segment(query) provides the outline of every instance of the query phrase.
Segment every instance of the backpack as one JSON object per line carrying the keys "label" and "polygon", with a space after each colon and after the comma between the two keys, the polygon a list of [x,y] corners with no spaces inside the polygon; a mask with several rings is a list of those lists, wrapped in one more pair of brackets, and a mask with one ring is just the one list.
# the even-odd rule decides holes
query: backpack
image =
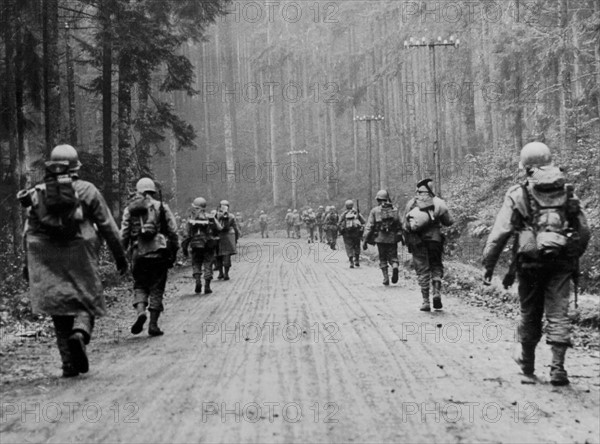
{"label": "backpack", "polygon": [[385,203],[381,207],[381,220],[379,224],[379,231],[385,233],[394,231],[394,228],[397,211],[392,204]]}
{"label": "backpack", "polygon": [[199,211],[194,211],[190,216],[188,222],[191,226],[191,233],[192,237],[204,237],[208,236],[210,227],[210,223],[206,214]]}
{"label": "backpack", "polygon": [[129,202],[128,209],[131,217],[132,223],[136,228],[134,231],[135,236],[145,241],[149,241],[155,238],[160,231],[159,214],[149,198],[138,194]]}
{"label": "backpack", "polygon": [[69,173],[69,161],[62,162],[54,161],[46,163],[46,174],[44,178],[44,186],[35,188],[38,195],[36,210],[40,223],[44,229],[51,237],[62,240],[74,239],[80,230],[80,224],[84,220],[82,206],[78,194],[73,185],[73,178]]}
{"label": "backpack", "polygon": [[522,187],[528,212],[528,216],[524,221],[522,229],[519,233],[519,243],[518,254],[525,256],[530,259],[556,258],[571,251],[571,245],[578,237],[576,230],[576,219],[579,212],[579,202],[574,196],[572,185],[566,184],[564,174],[557,166],[537,168],[527,184]]}
{"label": "backpack", "polygon": [[337,213],[333,212],[330,212],[326,217],[325,223],[328,225],[337,225],[339,221],[339,217]]}
{"label": "backpack", "polygon": [[429,227],[435,220],[433,199],[429,196],[423,199],[415,199],[409,211],[406,216],[406,220],[411,232],[418,233],[423,231]]}
{"label": "backpack", "polygon": [[346,212],[344,219],[344,225],[343,227],[346,233],[351,234],[356,234],[362,231],[363,227],[358,217],[358,214],[356,210],[353,209]]}

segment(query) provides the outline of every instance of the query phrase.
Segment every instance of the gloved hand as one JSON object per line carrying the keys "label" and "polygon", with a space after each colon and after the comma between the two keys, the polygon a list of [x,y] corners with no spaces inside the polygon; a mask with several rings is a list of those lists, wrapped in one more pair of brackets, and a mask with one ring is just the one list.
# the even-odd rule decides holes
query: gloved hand
{"label": "gloved hand", "polygon": [[502,284],[504,288],[505,289],[506,289],[510,288],[513,284],[515,280],[515,274],[507,273],[503,279]]}
{"label": "gloved hand", "polygon": [[365,252],[368,248],[368,245],[366,241],[364,241],[362,245],[362,248]]}
{"label": "gloved hand", "polygon": [[128,264],[125,258],[118,260],[117,261],[116,266],[119,273],[121,277],[127,276],[126,275],[128,271]]}
{"label": "gloved hand", "polygon": [[483,279],[483,284],[487,286],[491,285],[491,281],[493,273],[493,269],[487,269],[484,274]]}

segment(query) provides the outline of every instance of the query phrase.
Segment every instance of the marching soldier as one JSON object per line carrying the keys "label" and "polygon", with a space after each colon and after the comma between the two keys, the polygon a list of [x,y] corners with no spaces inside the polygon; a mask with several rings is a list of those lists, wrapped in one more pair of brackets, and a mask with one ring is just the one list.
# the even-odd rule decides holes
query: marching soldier
{"label": "marching soldier", "polygon": [[328,207],[329,209],[325,216],[324,223],[324,229],[326,236],[328,244],[332,250],[337,250],[337,242],[338,228],[339,216],[334,205]]}
{"label": "marching soldier", "polygon": [[300,226],[301,228],[301,219],[297,209],[294,209],[292,214],[293,216],[293,223],[295,238],[300,239],[301,237]]}
{"label": "marching soldier", "polygon": [[265,212],[261,210],[260,212],[259,221],[261,233],[261,237],[264,238],[268,238],[269,237],[268,232],[268,217],[265,213]]}
{"label": "marching soldier", "polygon": [[216,264],[219,271],[218,279],[230,280],[229,271],[231,267],[231,256],[238,253],[236,247],[240,234],[234,214],[229,212],[229,202],[226,200],[222,200],[217,211],[217,219],[222,226],[217,253]]}
{"label": "marching soldier", "polygon": [[442,279],[444,270],[442,260],[444,237],[441,231],[441,225],[449,226],[454,223],[447,206],[446,202],[435,195],[430,185],[432,183],[431,179],[424,179],[417,183],[416,197],[409,200],[404,211],[403,226],[406,236],[406,242],[410,253],[412,253],[414,265],[423,300],[420,311],[431,311],[430,298],[430,283],[433,288],[433,309],[442,309],[441,292]]}
{"label": "marching soldier", "polygon": [[286,228],[287,234],[287,238],[290,238],[290,234],[292,233],[294,225],[293,222],[293,214],[291,209],[288,209],[285,218]]}
{"label": "marching soldier", "polygon": [[63,377],[73,377],[90,369],[85,347],[90,342],[95,318],[105,314],[106,309],[99,269],[99,235],[105,239],[115,259],[119,271],[123,276],[127,271],[126,256],[121,244],[118,228],[103,197],[94,185],[77,177],[81,166],[77,152],[71,145],[58,145],[51,152],[50,161],[46,162],[46,175],[43,183],[29,190],[21,190],[17,196],[23,206],[28,208],[24,232],[24,242],[27,258],[24,274],[29,281],[33,313],[43,312],[50,315],[54,324],[58,349],[61,357]]}
{"label": "marching soldier", "polygon": [[[585,215],[571,186],[565,183],[566,178],[561,169],[553,165],[551,153],[545,143],[533,142],[524,146],[520,154],[520,166],[526,173],[526,183],[512,186],[506,193],[503,205],[497,216],[483,253],[483,262],[485,269],[484,284],[489,285],[498,259],[511,234],[516,233],[515,256],[521,312],[521,317],[518,329],[522,352],[515,360],[525,375],[534,376],[535,349],[542,336],[542,319],[545,311],[547,320],[546,341],[551,345],[552,359],[550,367],[550,382],[557,386],[568,385],[569,381],[564,365],[566,350],[571,345],[570,332],[570,321],[568,317],[569,295],[569,282],[576,272],[579,258],[586,250],[590,237],[590,232]],[[512,285],[513,277],[507,275],[503,283],[506,288]]]}
{"label": "marching soldier", "polygon": [[186,227],[186,236],[182,244],[183,255],[188,258],[188,247],[191,247],[193,274],[195,281],[195,293],[200,293],[202,290],[202,278],[205,283],[204,294],[208,294],[212,293],[210,285],[213,275],[212,265],[215,258],[215,252],[219,238],[218,234],[223,228],[219,221],[213,216],[207,215],[206,206],[206,199],[199,197],[193,201]]}
{"label": "marching soldier", "polygon": [[320,242],[324,242],[324,236],[323,227],[325,212],[324,208],[321,204],[318,208],[315,215],[316,217],[316,223],[319,241]]}
{"label": "marching soldier", "polygon": [[401,226],[398,215],[398,210],[390,201],[389,193],[385,190],[381,190],[376,193],[377,206],[373,208],[370,212],[365,230],[365,238],[363,242],[363,250],[367,250],[367,244],[376,244],[378,250],[380,266],[383,276],[383,285],[390,285],[388,264],[392,265],[392,283],[397,283],[399,274],[398,268],[399,264],[397,245],[399,241],[399,235]]}
{"label": "marching soldier", "polygon": [[316,216],[312,208],[309,208],[306,213],[303,217],[304,222],[306,226],[308,234],[308,243],[314,243],[315,236]]}
{"label": "marching soldier", "polygon": [[123,245],[127,250],[132,264],[132,273],[134,281],[134,300],[133,304],[137,312],[137,318],[131,328],[132,334],[139,334],[143,329],[144,324],[147,319],[146,308],[150,311],[150,321],[147,332],[151,336],[158,336],[164,334],[157,323],[161,313],[164,309],[163,299],[169,268],[173,267],[179,245],[175,218],[167,205],[155,198],[158,192],[155,184],[152,179],[144,177],[139,180],[136,185],[137,194],[124,210],[121,226],[121,234]]}
{"label": "marching soldier", "polygon": [[245,231],[246,226],[245,224],[245,220],[240,212],[236,212],[235,215],[239,231],[240,231],[240,235],[243,236]]}
{"label": "marching soldier", "polygon": [[364,229],[365,221],[364,217],[356,210],[354,208],[354,202],[348,199],[345,203],[345,210],[341,215],[338,227],[339,231],[343,238],[345,247],[350,263],[350,268],[359,267],[360,249],[360,244]]}

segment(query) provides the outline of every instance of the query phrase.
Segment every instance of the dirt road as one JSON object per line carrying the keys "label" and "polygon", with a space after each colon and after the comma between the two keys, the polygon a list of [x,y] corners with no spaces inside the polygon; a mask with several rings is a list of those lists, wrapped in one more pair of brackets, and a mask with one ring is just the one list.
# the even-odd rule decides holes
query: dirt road
{"label": "dirt road", "polygon": [[414,442],[600,442],[599,359],[579,350],[569,351],[567,367],[572,383],[568,388],[553,388],[548,381],[549,350],[541,344],[536,371],[540,378],[536,384],[525,384],[511,358],[514,342],[515,323],[494,317],[455,298],[446,298],[444,312],[420,313],[420,297],[413,279],[383,288],[380,272],[373,264],[350,270],[343,251],[331,251],[323,245],[277,239],[244,238],[229,282],[215,281],[213,295],[195,295],[189,267],[177,270],[170,280],[166,312],[161,321],[166,336],[150,339],[145,333],[134,337],[126,331],[120,341],[98,340],[90,347],[91,369],[87,375],[70,380],[57,379],[53,384],[2,389],[1,442]]}

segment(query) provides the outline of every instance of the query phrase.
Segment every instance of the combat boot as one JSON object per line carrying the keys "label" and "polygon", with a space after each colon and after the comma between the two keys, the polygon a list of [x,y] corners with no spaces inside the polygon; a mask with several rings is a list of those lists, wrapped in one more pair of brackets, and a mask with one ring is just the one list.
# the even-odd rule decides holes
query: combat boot
{"label": "combat boot", "polygon": [[73,368],[80,373],[87,373],[89,370],[89,363],[88,358],[86,353],[86,349],[84,337],[83,333],[79,331],[75,331],[68,339],[68,346],[71,357]]}
{"label": "combat boot", "polygon": [[394,264],[393,266],[392,273],[392,277],[391,282],[395,284],[398,282],[399,274],[398,264]]}
{"label": "combat boot", "polygon": [[136,308],[138,316],[135,322],[131,328],[131,333],[135,335],[141,333],[144,325],[147,319],[147,315],[145,309],[145,304],[142,302],[136,304]]}
{"label": "combat boot", "polygon": [[211,279],[206,279],[205,282],[205,287],[204,294],[208,294],[212,293],[212,291],[210,285]]}
{"label": "combat boot", "polygon": [[387,286],[390,283],[389,278],[388,267],[384,267],[386,268],[381,268],[383,276],[383,285]]}
{"label": "combat boot", "polygon": [[360,267],[359,258],[361,257],[358,255],[356,255],[354,259],[355,265],[356,267]]}
{"label": "combat boot", "polygon": [[201,274],[197,273],[192,276],[195,278],[195,287],[194,292],[197,294],[201,293]]}
{"label": "combat boot", "polygon": [[61,358],[62,366],[62,377],[65,378],[73,377],[79,375],[79,371],[74,367],[71,361],[71,356],[68,344],[68,340],[70,333],[62,331],[56,331],[57,339],[57,344]]}
{"label": "combat boot", "polygon": [[535,355],[536,343],[521,343],[521,353],[513,357],[514,361],[518,364],[521,369],[522,373],[526,376],[533,376],[534,374]]}
{"label": "combat boot", "polygon": [[224,266],[224,273],[223,280],[230,280],[229,271],[230,267],[226,266],[225,268]]}
{"label": "combat boot", "polygon": [[354,261],[352,257],[349,258],[350,263],[350,267],[351,269],[355,268]]}
{"label": "combat boot", "polygon": [[424,311],[428,312],[432,310],[431,309],[429,297],[429,288],[423,288],[421,289],[423,301],[421,306],[420,311]]}
{"label": "combat boot", "polygon": [[442,282],[438,280],[434,280],[432,283],[433,287],[433,308],[436,309],[442,309],[443,307],[441,299],[441,286]]}
{"label": "combat boot", "polygon": [[159,328],[157,323],[160,316],[160,311],[154,310],[150,310],[150,321],[148,329],[148,334],[151,336],[159,336],[164,334],[164,332]]}
{"label": "combat boot", "polygon": [[219,273],[217,279],[222,280],[224,278],[223,267],[221,266],[219,267],[218,268]]}
{"label": "combat boot", "polygon": [[564,344],[552,344],[551,348],[552,352],[552,362],[550,368],[550,381],[552,385],[557,386],[561,386],[568,385],[569,383],[566,370],[564,368],[564,363],[566,351],[568,346]]}

